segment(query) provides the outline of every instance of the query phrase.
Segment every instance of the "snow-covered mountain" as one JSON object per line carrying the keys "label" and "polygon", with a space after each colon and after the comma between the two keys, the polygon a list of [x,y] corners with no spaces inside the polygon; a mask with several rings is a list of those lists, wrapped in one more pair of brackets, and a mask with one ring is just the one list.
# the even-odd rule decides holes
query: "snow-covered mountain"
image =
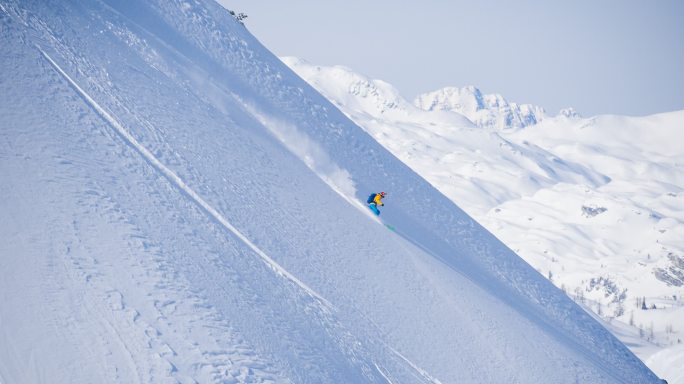
{"label": "snow-covered mountain", "polygon": [[[569,295],[610,323],[608,327],[654,368],[680,383],[684,378],[675,374],[678,365],[662,363],[681,359],[682,326],[684,322],[684,242],[684,170],[684,149],[680,144],[684,138],[684,111],[639,118],[608,116],[583,119],[570,108],[524,129],[502,131],[496,124],[481,124],[472,112],[495,115],[476,88],[452,88],[417,97],[417,104],[424,109],[417,112],[403,106],[406,116],[385,118],[373,109],[363,110],[369,103],[365,95],[349,91],[359,84],[383,84],[345,69],[346,77],[334,76],[341,69],[316,66],[288,57],[282,60],[313,85],[381,143],[473,216]],[[458,112],[458,104],[465,115],[477,125],[444,119],[444,111]],[[393,105],[406,105],[397,92],[389,94]],[[372,104],[383,105],[383,100],[375,96]],[[648,310],[641,310],[644,297]]]}
{"label": "snow-covered mountain", "polygon": [[[502,129],[521,128],[538,123],[547,116],[543,108],[529,104],[510,103],[502,96],[498,94],[482,94],[480,90],[472,85],[462,88],[448,87],[432,92],[420,95],[414,100],[414,104],[420,108],[430,111],[438,110],[455,111],[467,117],[478,126]],[[565,115],[571,110],[564,110]]]}
{"label": "snow-covered mountain", "polygon": [[[212,1],[153,0],[139,3],[115,0],[1,1],[0,6],[0,69],[0,214],[0,381],[4,383],[140,382],[407,383],[529,382],[656,383],[660,380],[610,332],[413,170],[409,168],[280,62],[222,7]],[[390,190],[380,221],[363,204],[370,191]],[[564,175],[605,184],[601,175],[568,162]],[[440,118],[470,127],[467,118],[443,111]]]}
{"label": "snow-covered mountain", "polygon": [[[333,103],[339,103],[347,114],[360,113],[385,120],[400,121],[414,121],[421,124],[426,120],[451,125],[470,125],[464,121],[464,117],[479,127],[506,129],[520,128],[537,123],[547,117],[543,108],[527,104],[509,103],[503,96],[496,94],[483,95],[479,89],[471,86],[462,88],[448,87],[419,96],[411,103],[405,100],[393,86],[381,80],[370,79],[344,66],[323,67],[310,64],[304,59],[293,57],[281,57],[283,61],[317,89],[325,93]],[[580,117],[575,111],[569,108],[560,112],[565,117]]]}

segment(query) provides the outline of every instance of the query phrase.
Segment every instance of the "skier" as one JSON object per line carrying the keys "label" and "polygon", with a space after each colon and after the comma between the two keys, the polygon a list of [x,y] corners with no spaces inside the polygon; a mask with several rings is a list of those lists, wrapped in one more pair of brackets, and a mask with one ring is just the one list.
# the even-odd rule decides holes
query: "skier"
{"label": "skier", "polygon": [[384,206],[383,202],[382,204],[382,199],[386,196],[386,192],[382,192],[378,193],[374,193],[369,196],[367,200],[369,207],[376,215],[380,215],[380,212],[377,207],[380,206]]}

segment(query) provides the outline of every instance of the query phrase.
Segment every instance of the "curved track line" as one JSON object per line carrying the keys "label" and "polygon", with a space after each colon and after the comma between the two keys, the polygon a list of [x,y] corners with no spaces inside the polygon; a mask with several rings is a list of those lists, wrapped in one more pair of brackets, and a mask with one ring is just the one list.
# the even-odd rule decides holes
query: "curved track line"
{"label": "curved track line", "polygon": [[237,237],[250,248],[275,272],[297,285],[321,303],[330,308],[335,308],[330,302],[286,270],[253,243],[236,228],[221,214],[201,197],[177,175],[168,168],[138,141],[130,133],[127,129],[123,126],[80,87],[46,52],[36,45],[36,47],[50,64],[99,115],[134,149],[142,155],[144,159],[173,184],[183,192],[197,205],[222,226]]}
{"label": "curved track line", "polygon": [[[315,299],[328,308],[335,308],[329,301],[295,277],[272,259],[240,232],[221,214],[203,199],[178,176],[168,168],[138,141],[111,115],[84,91],[48,54],[37,45],[35,46],[51,65],[99,115],[132,147],[144,157],[151,165],[191,199],[196,204],[227,230],[231,232],[247,245],[274,271],[297,285]],[[422,377],[430,382],[440,384],[438,380],[432,378],[429,374],[392,348],[386,345],[387,348],[404,361]],[[371,219],[381,224],[380,220],[369,212],[366,212]],[[390,383],[392,382],[381,372],[382,376]]]}

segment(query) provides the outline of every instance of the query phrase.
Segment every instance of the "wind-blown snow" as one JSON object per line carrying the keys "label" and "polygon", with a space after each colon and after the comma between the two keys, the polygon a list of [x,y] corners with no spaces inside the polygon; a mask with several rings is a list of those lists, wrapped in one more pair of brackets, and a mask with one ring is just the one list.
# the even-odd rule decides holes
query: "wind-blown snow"
{"label": "wind-blown snow", "polygon": [[354,183],[349,172],[337,166],[320,147],[303,133],[298,131],[295,125],[287,122],[277,120],[257,110],[252,106],[245,104],[246,108],[257,120],[280,140],[291,152],[302,160],[313,171],[334,190],[347,200],[352,202],[357,193]]}
{"label": "wind-blown snow", "polygon": [[[168,1],[133,2],[109,1],[0,2],[0,24],[3,53],[1,58],[0,211],[5,219],[0,226],[0,382],[187,382],[370,383],[531,382],[657,382],[658,378],[602,326],[421,177],[386,150],[274,57],[219,5],[212,2]],[[370,191],[390,190],[381,218],[396,228],[394,232],[357,209]],[[468,122],[455,114],[443,114],[444,120]]]}

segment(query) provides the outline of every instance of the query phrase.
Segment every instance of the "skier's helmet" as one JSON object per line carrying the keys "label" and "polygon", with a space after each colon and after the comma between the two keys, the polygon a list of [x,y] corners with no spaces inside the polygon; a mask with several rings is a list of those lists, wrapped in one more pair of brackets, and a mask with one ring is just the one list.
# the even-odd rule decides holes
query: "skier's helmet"
{"label": "skier's helmet", "polygon": [[380,192],[380,195],[383,197],[387,196],[386,195],[386,193],[384,192]]}

